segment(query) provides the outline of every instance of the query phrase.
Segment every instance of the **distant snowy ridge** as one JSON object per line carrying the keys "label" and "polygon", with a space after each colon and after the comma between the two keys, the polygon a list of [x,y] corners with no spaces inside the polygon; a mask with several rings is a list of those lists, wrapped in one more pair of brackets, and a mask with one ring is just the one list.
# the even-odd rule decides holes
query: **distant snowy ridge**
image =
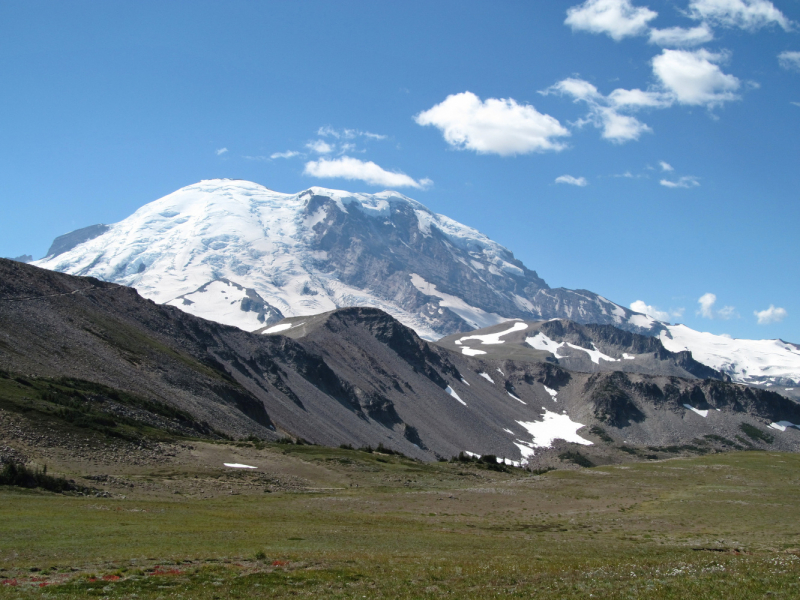
{"label": "distant snowy ridge", "polygon": [[732,380],[743,383],[784,386],[800,384],[800,347],[780,340],[754,340],[738,339],[695,331],[684,325],[665,325],[659,336],[662,343],[666,349],[675,352],[690,350],[695,360],[731,376]]}

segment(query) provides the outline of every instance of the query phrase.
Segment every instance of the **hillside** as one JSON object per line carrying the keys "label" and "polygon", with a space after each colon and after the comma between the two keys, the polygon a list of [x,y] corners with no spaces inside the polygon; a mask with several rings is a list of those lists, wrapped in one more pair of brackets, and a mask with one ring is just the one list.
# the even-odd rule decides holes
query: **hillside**
{"label": "hillside", "polygon": [[[620,445],[698,448],[696,440],[718,449],[752,446],[797,450],[800,434],[790,423],[800,423],[800,406],[775,393],[718,381],[620,372],[578,373],[551,363],[469,357],[431,345],[385,312],[368,308],[341,309],[310,318],[291,318],[272,327],[281,333],[253,334],[198,318],[142,298],[132,288],[47,271],[5,259],[0,262],[0,368],[9,374],[4,387],[24,413],[25,387],[40,389],[48,378],[70,378],[102,385],[133,397],[185,412],[195,421],[228,436],[273,439],[286,434],[323,445],[384,446],[424,460],[453,456],[462,451],[500,456],[515,461],[541,460],[566,442],[579,445],[602,461],[621,459]],[[762,432],[766,437],[745,437],[743,427]]]}

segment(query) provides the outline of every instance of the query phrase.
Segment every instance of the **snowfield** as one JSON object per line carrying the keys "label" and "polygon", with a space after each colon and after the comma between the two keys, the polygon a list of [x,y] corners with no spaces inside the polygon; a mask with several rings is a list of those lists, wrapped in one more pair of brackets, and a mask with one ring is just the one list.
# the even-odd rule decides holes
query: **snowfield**
{"label": "snowfield", "polygon": [[[412,205],[422,231],[434,226],[455,246],[467,246],[482,269],[508,273],[519,269],[500,258],[509,251],[477,231],[431,211],[418,202],[395,192],[360,194],[315,187],[298,194],[279,193],[252,182],[237,180],[207,180],[181,189],[144,206],[100,236],[79,245],[65,253],[35,262],[37,266],[76,275],[86,275],[136,288],[141,295],[158,303],[172,304],[191,314],[251,331],[264,326],[252,313],[240,309],[242,294],[224,297],[218,285],[205,285],[222,278],[256,291],[260,297],[287,317],[312,315],[348,306],[378,307],[412,328],[425,339],[434,340],[440,337],[421,315],[409,312],[365,289],[358,289],[340,282],[335,273],[320,268],[327,254],[312,246],[313,228],[328,216],[324,206],[307,215],[308,199],[315,195],[328,196],[343,213],[355,210],[380,220],[389,218],[393,203]],[[509,319],[471,306],[455,296],[439,293],[420,276],[414,276],[414,284],[441,299],[441,304],[479,326],[499,323]]]}
{"label": "snowfield", "polygon": [[555,413],[544,409],[543,420],[526,422],[522,421],[516,421],[519,425],[526,429],[532,437],[531,447],[550,448],[556,439],[562,439],[566,441],[583,445],[594,445],[591,441],[584,439],[577,434],[577,430],[585,426],[583,424],[572,421],[568,415]]}
{"label": "snowfield", "polygon": [[742,383],[755,383],[774,379],[773,383],[780,382],[785,380],[800,381],[800,347],[778,340],[752,340],[738,339],[695,331],[683,325],[668,325],[659,337],[666,350],[674,352],[690,350],[695,360],[730,375],[733,380]]}

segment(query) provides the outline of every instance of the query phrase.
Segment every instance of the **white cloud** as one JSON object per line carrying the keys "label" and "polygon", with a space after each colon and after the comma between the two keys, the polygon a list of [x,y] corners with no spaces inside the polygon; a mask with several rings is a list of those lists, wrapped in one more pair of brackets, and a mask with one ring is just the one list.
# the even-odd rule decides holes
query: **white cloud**
{"label": "white cloud", "polygon": [[783,68],[789,70],[800,70],[800,51],[784,51],[778,55],[779,64]]}
{"label": "white cloud", "polygon": [[588,181],[583,177],[576,177],[569,175],[563,175],[555,178],[555,183],[562,183],[582,187],[588,186]]}
{"label": "white cloud", "polygon": [[700,306],[698,313],[701,316],[705,318],[713,319],[713,306],[716,302],[717,298],[715,294],[711,293],[706,293],[697,300]]}
{"label": "white cloud", "polygon": [[272,158],[271,157],[264,156],[260,155],[255,156],[245,155],[242,157],[246,160],[255,161],[262,161],[266,162],[270,160]]}
{"label": "white cloud", "polygon": [[662,171],[669,172],[674,171],[674,168],[668,163],[664,161],[659,161],[659,164],[662,170]]}
{"label": "white cloud", "polygon": [[740,87],[740,81],[735,76],[723,73],[717,64],[727,58],[725,54],[709,52],[703,49],[692,51],[664,49],[661,54],[652,59],[653,71],[666,90],[672,94],[677,102],[690,105],[704,105],[710,107],[739,98],[734,92]]}
{"label": "white cloud", "polygon": [[401,187],[410,187],[421,189],[428,187],[434,183],[428,178],[417,181],[404,173],[387,171],[371,161],[367,162],[345,156],[337,159],[327,159],[323,158],[317,161],[310,161],[305,164],[304,174],[320,178],[342,178],[350,180],[360,180],[372,185],[394,188]]}
{"label": "white cloud", "polygon": [[703,44],[714,40],[713,30],[705,23],[702,24],[696,27],[688,29],[677,27],[662,29],[651,29],[649,36],[649,43],[665,47],[691,47]]}
{"label": "white cloud", "polygon": [[667,321],[670,317],[670,312],[662,311],[653,306],[647,305],[644,301],[638,300],[630,303],[630,309],[636,312],[642,313],[660,321]]}
{"label": "white cloud", "polygon": [[306,144],[306,147],[310,150],[319,154],[327,154],[332,152],[334,148],[323,140],[314,140]]}
{"label": "white cloud", "polygon": [[301,155],[302,154],[296,151],[289,150],[284,152],[278,152],[271,154],[269,158],[272,159],[284,158],[286,159]]}
{"label": "white cloud", "polygon": [[323,126],[318,129],[317,134],[322,137],[333,137],[337,139],[352,139],[358,137],[365,137],[370,139],[381,140],[387,139],[388,136],[355,129],[346,129],[337,130],[330,126]]}
{"label": "white cloud", "polygon": [[697,177],[693,176],[682,176],[676,181],[672,181],[664,179],[659,181],[660,185],[670,188],[688,188],[699,187],[700,185]]}
{"label": "white cloud", "polygon": [[652,91],[643,91],[639,89],[626,90],[621,88],[613,90],[606,99],[615,107],[620,109],[625,108],[635,109],[642,108],[664,108],[669,107],[672,103],[672,99],[669,95],[662,92]]}
{"label": "white cloud", "polygon": [[752,31],[770,25],[776,24],[788,31],[792,28],[792,22],[787,18],[768,0],[692,0],[689,4],[689,15],[694,19],[706,21],[726,27],[737,27]]}
{"label": "white cloud", "polygon": [[659,14],[645,7],[634,7],[629,0],[587,0],[582,4],[568,8],[565,24],[570,26],[573,30],[580,30],[598,34],[605,33],[617,41],[629,36],[643,35],[647,30],[649,21],[655,18]]}
{"label": "white cloud", "polygon": [[660,100],[657,93],[645,92],[637,89],[633,90],[616,89],[606,98],[590,82],[575,78],[567,78],[540,92],[544,95],[555,94],[572,97],[576,101],[586,102],[589,107],[589,113],[586,118],[579,121],[578,125],[589,123],[600,129],[603,138],[616,143],[622,143],[638,139],[642,133],[652,131],[648,126],[632,116],[623,114],[618,109],[635,110],[642,107],[659,105]]}
{"label": "white cloud", "polygon": [[768,309],[761,311],[754,311],[754,314],[757,318],[758,324],[768,324],[780,322],[787,316],[787,312],[784,308],[776,307],[771,304]]}
{"label": "white cloud", "polygon": [[333,128],[329,126],[322,126],[317,130],[317,135],[323,137],[332,136],[338,139],[340,136],[339,132]]}
{"label": "white cloud", "polygon": [[591,101],[605,98],[600,94],[595,86],[585,80],[574,78],[567,78],[555,84],[541,93],[545,95],[552,93],[574,97],[575,100]]}
{"label": "white cloud", "polygon": [[[629,113],[646,109],[663,109],[678,103],[690,105],[703,105],[709,108],[740,97],[734,93],[742,84],[735,76],[723,73],[718,64],[728,57],[723,53],[712,53],[702,49],[693,51],[665,49],[652,60],[653,72],[661,85],[648,90],[618,88],[605,97],[593,84],[576,77],[567,78],[540,92],[544,95],[555,94],[570,97],[577,102],[585,102],[589,108],[587,116],[571,124],[581,126],[590,123],[602,131],[602,137],[615,143],[621,143],[639,139],[643,133],[652,132],[651,128]],[[690,187],[698,184],[689,178],[672,186],[670,181],[662,184],[673,187]]]}
{"label": "white cloud", "polygon": [[449,96],[441,103],[415,116],[415,121],[422,126],[433,125],[441,131],[447,143],[456,148],[472,150],[480,154],[495,154],[506,156],[533,152],[558,151],[565,147],[557,139],[571,134],[552,116],[539,113],[532,105],[518,104],[515,100],[490,98],[484,101],[469,91]]}
{"label": "white cloud", "polygon": [[697,314],[704,318],[711,319],[719,318],[726,320],[737,316],[734,306],[725,306],[717,311],[714,307],[717,299],[716,295],[712,293],[706,293],[698,299],[699,308],[698,309]]}
{"label": "white cloud", "polygon": [[596,114],[599,119],[602,130],[601,136],[606,139],[615,143],[622,143],[638,139],[643,132],[652,132],[651,128],[634,117],[627,115],[623,115],[611,108],[605,107],[597,107]]}
{"label": "white cloud", "polygon": [[224,154],[228,152],[228,149],[225,147],[221,148],[220,148],[215,151],[216,155],[219,156]]}

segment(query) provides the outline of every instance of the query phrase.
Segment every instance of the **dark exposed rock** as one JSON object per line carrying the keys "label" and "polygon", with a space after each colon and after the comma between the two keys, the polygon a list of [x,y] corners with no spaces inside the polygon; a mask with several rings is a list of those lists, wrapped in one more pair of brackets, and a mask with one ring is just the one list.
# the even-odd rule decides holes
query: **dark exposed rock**
{"label": "dark exposed rock", "polygon": [[594,406],[594,414],[598,420],[614,427],[627,427],[633,422],[641,422],[645,420],[645,415],[636,404],[628,391],[632,384],[624,373],[616,372],[607,374],[597,374],[590,377],[585,386],[585,391],[589,400]]}
{"label": "dark exposed rock", "polygon": [[98,237],[109,230],[109,225],[98,224],[79,229],[55,238],[48,251],[46,257],[55,257],[68,251],[82,243]]}

